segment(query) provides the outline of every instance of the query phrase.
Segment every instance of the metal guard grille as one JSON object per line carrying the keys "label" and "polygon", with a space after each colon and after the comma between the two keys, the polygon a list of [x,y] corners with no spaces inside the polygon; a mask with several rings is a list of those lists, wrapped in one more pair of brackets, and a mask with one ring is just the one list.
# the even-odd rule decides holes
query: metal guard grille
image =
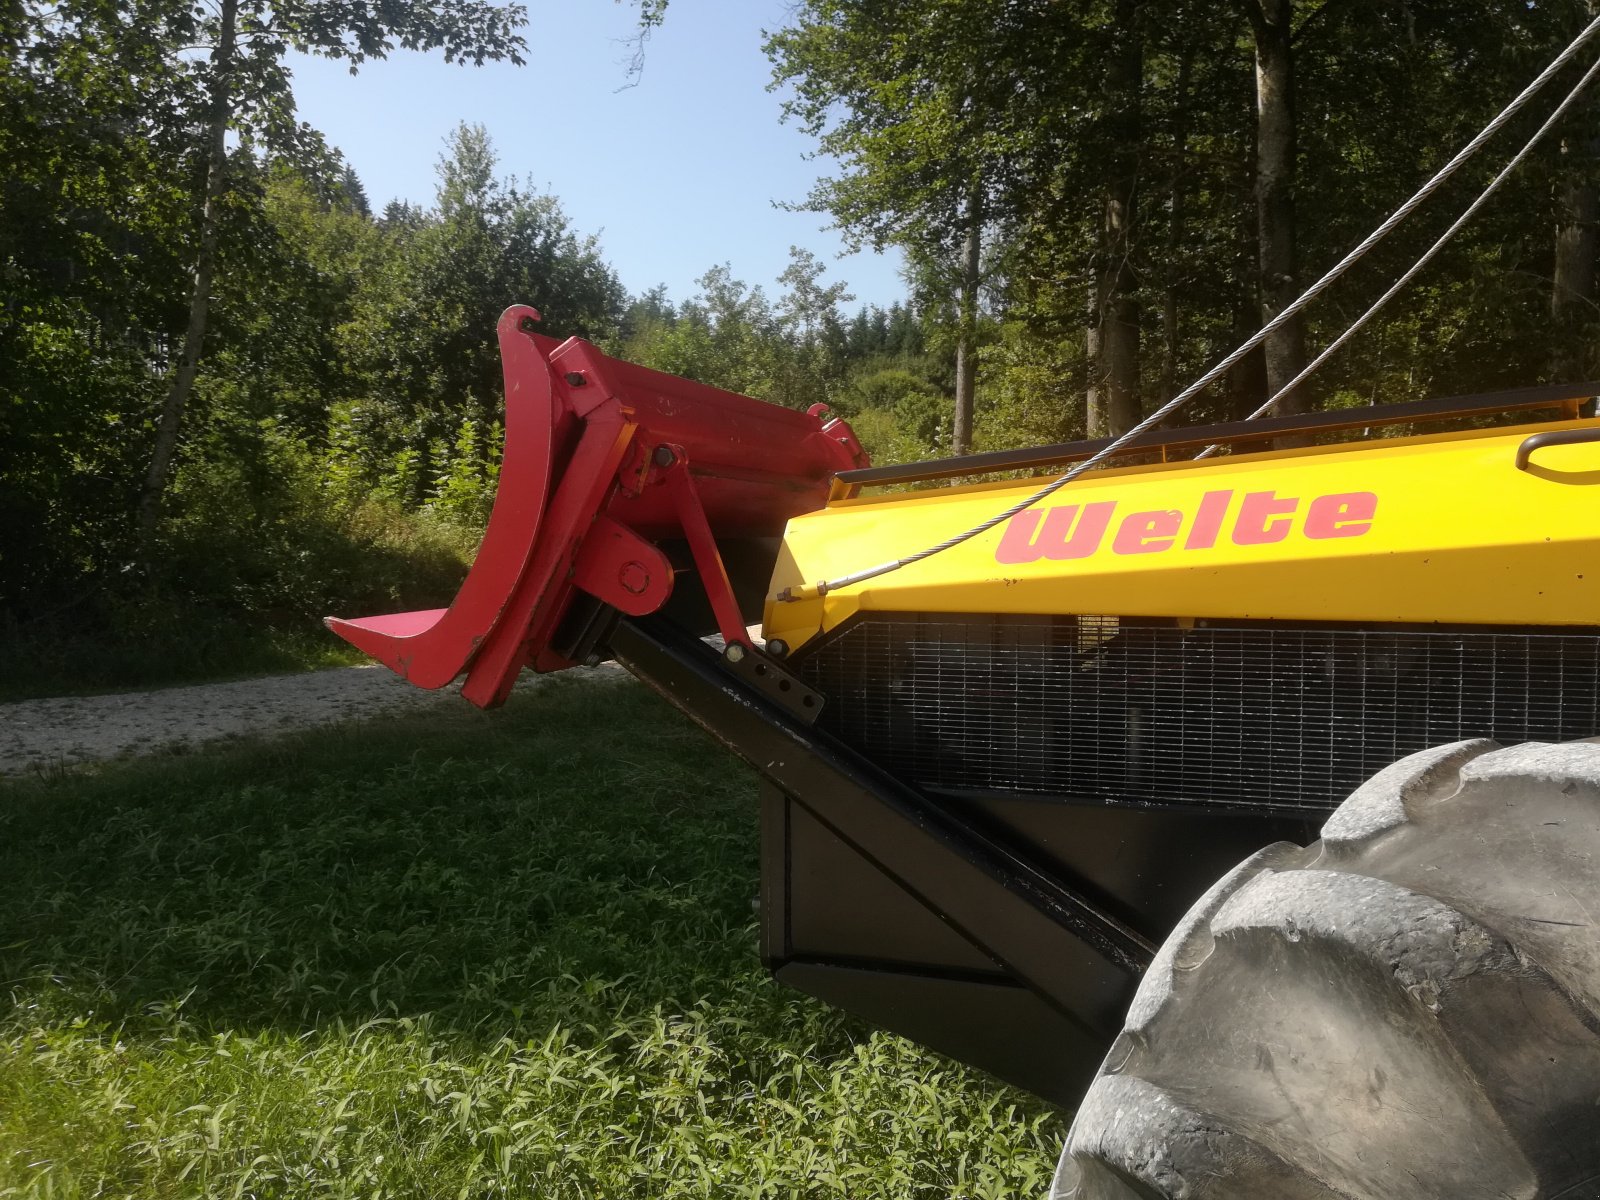
{"label": "metal guard grille", "polygon": [[828,698],[821,725],[897,777],[935,792],[1019,792],[1136,804],[1196,804],[1268,810],[1327,811],[1373,773],[1407,753],[1468,737],[1491,737],[1505,743],[1563,740],[1600,734],[1600,638],[1591,633],[1459,632],[1254,625],[1179,627],[1175,624],[1101,617],[935,619],[874,617],[855,624],[795,664],[799,674]]}

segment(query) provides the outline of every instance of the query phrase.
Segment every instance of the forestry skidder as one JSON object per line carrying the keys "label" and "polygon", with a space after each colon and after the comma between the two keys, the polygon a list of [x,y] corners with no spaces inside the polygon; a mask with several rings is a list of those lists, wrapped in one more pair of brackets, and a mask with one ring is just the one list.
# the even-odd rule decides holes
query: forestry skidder
{"label": "forestry skidder", "polygon": [[[743,756],[762,777],[761,954],[777,979],[1078,1109],[1053,1187],[1054,1200],[1600,1199],[1600,425],[1596,382],[1302,416],[1265,416],[1430,262],[1600,75],[1597,60],[1505,167],[1389,291],[1245,422],[1174,430],[1161,424],[1316,298],[1434,193],[1600,32],[1597,16],[1518,97],[1344,259],[1199,379],[1116,439],[872,469],[848,427],[616,361],[581,341],[542,338],[527,307],[501,317],[508,437],[499,492],[478,558],[451,609],[329,623],[352,642],[426,688],[466,675],[462,693],[481,706],[502,702],[518,674],[614,658]],[[991,478],[1068,465],[1054,480]],[[1339,442],[1352,429],[1405,435]]]}
{"label": "forestry skidder", "polygon": [[[1587,384],[1139,434],[1102,469],[1048,495],[1014,475],[1102,455],[1105,444],[1085,443],[872,469],[846,426],[667,376],[537,334],[533,310],[513,307],[500,321],[508,433],[499,494],[479,557],[451,609],[329,623],[339,634],[425,688],[465,675],[464,695],[485,707],[503,701],[517,674],[615,658],[744,757],[762,777],[762,955],[778,979],[1079,1110],[1054,1189],[1056,1197],[1572,1197],[1600,1195],[1600,751],[1600,627],[1600,430]],[[1387,428],[1406,435],[1337,443],[1336,433]]]}

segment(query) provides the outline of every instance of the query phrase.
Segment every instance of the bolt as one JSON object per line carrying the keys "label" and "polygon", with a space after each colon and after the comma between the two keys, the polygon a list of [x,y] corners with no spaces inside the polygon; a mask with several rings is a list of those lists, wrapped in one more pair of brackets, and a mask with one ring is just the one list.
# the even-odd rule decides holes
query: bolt
{"label": "bolt", "polygon": [[602,659],[600,654],[596,652],[591,652],[584,658],[584,665],[588,667],[595,667],[601,664]]}
{"label": "bolt", "polygon": [[724,657],[731,663],[738,663],[743,661],[746,656],[746,649],[742,643],[732,642],[727,645],[724,652]]}
{"label": "bolt", "polygon": [[653,457],[656,464],[661,467],[671,467],[676,461],[676,457],[672,449],[666,445],[660,445],[655,449]]}
{"label": "bolt", "polygon": [[565,375],[566,382],[571,386],[576,387],[580,387],[586,385],[586,378],[581,372],[570,372]]}
{"label": "bolt", "polygon": [[786,656],[790,650],[786,642],[781,639],[771,639],[766,642],[765,647],[768,653],[775,657],[781,658]]}
{"label": "bolt", "polygon": [[649,587],[650,575],[645,565],[637,561],[629,561],[619,569],[618,582],[623,589],[635,595],[641,594]]}

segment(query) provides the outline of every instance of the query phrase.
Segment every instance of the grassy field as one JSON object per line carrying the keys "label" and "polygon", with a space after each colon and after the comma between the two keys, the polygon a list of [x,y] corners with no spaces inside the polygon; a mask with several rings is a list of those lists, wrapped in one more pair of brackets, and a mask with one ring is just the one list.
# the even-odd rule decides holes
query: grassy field
{"label": "grassy field", "polygon": [[632,682],[572,684],[558,679],[493,715],[467,709],[6,786],[0,797],[0,1197],[973,1197],[1041,1197],[1065,1126],[1061,1114],[989,1079],[773,985],[758,966],[751,903],[757,886],[753,778],[692,727]]}

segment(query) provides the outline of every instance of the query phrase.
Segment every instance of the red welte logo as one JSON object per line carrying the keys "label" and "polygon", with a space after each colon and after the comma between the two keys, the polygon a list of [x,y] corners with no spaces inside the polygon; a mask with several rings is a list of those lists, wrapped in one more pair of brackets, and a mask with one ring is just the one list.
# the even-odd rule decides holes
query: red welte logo
{"label": "red welte logo", "polygon": [[1144,510],[1118,515],[1118,501],[1099,501],[1025,510],[1008,520],[995,555],[999,563],[1013,565],[1045,560],[1062,561],[1086,558],[1098,552],[1109,539],[1113,555],[1138,555],[1212,549],[1224,538],[1238,546],[1271,545],[1295,537],[1322,540],[1363,536],[1371,530],[1377,509],[1377,494],[1367,491],[1316,496],[1303,506],[1300,497],[1280,497],[1273,491],[1246,492],[1235,505],[1235,491],[1206,491],[1192,514],[1182,509]]}

